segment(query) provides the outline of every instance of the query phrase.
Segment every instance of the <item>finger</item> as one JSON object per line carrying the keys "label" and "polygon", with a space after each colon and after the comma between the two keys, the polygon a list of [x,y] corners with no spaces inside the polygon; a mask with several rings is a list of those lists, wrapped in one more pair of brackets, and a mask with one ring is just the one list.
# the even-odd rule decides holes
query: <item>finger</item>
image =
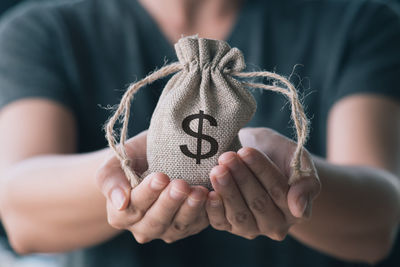
{"label": "finger", "polygon": [[162,191],[170,182],[170,180],[168,176],[162,173],[152,173],[145,178],[139,185],[132,190],[131,195],[131,201],[128,207],[127,212],[129,213],[131,220],[130,219],[131,224],[135,223],[141,219],[147,211],[159,197]]}
{"label": "finger", "polygon": [[208,223],[207,221],[207,217],[204,210],[204,204],[208,194],[208,190],[201,186],[193,186],[189,195],[177,212],[173,220],[171,227],[167,231],[164,236],[164,240],[168,243],[172,242],[176,240],[198,232],[206,227]]}
{"label": "finger", "polygon": [[160,238],[163,233],[170,227],[172,220],[180,207],[187,197],[190,192],[190,188],[186,181],[180,180],[172,180],[169,184],[162,192],[159,197],[154,203],[144,216],[138,223],[133,226],[133,232],[137,232],[145,236],[152,238]]}
{"label": "finger", "polygon": [[97,185],[100,190],[107,200],[107,202],[111,203],[113,207],[117,210],[124,210],[128,206],[130,197],[131,187],[122,170],[118,162],[115,161],[113,157],[112,159],[107,160],[103,166],[97,171],[96,175],[96,179]]}
{"label": "finger", "polygon": [[[244,147],[253,147],[258,149],[268,155],[268,158],[272,160],[286,177],[291,177],[291,171],[290,164],[287,164],[292,160],[292,156],[296,148],[296,143],[292,140],[288,138],[269,128],[248,128],[243,131],[241,139],[240,139]],[[286,153],[282,153],[283,150]]]}
{"label": "finger", "polygon": [[[106,198],[107,200],[111,202],[115,209],[120,210],[124,210],[128,206],[130,199],[131,186],[122,169],[118,158],[112,153],[108,157],[96,173],[96,178],[97,186]],[[126,147],[128,152],[128,157],[132,159],[131,166],[135,171],[142,172],[147,166],[147,162],[142,161],[145,159],[145,146],[143,144],[146,139],[146,133],[144,132],[128,140]],[[133,145],[135,150],[130,149]]]}
{"label": "finger", "polygon": [[260,182],[267,191],[269,195],[273,200],[276,205],[286,214],[290,214],[288,207],[287,200],[287,193],[289,189],[287,182],[288,178],[284,176],[278,168],[267,156],[255,149],[246,147],[239,150],[237,154],[238,154],[240,158],[248,167],[254,175],[258,178]]}
{"label": "finger", "polygon": [[283,213],[276,205],[259,181],[259,177],[255,177],[254,175],[242,161],[235,152],[227,152],[220,156],[219,163],[229,168],[230,171],[246,203],[256,220],[259,231],[264,234],[276,240],[283,240],[289,227],[289,223],[287,222]]}
{"label": "finger", "polygon": [[176,215],[173,222],[172,227],[175,231],[184,235],[189,229],[189,227],[193,227],[194,224],[196,224],[196,220],[203,207],[205,201],[207,196],[208,190],[203,187],[197,186],[198,187],[193,187],[187,199],[182,205]]}
{"label": "finger", "polygon": [[313,201],[317,196],[320,191],[321,186],[319,180],[315,175],[312,175],[308,177],[303,177],[297,182],[291,185],[288,194],[288,202],[289,208],[294,217],[308,219],[312,216],[311,215],[312,205]]}
{"label": "finger", "polygon": [[126,141],[125,146],[126,152],[128,157],[131,161],[131,168],[135,170],[140,175],[148,169],[147,156],[146,158],[147,134],[147,130],[140,133],[134,137]]}
{"label": "finger", "polygon": [[120,229],[124,229],[129,227],[137,222],[142,219],[142,218],[148,209],[158,197],[163,188],[169,183],[169,178],[165,175],[161,173],[155,173],[146,177],[136,188],[132,190],[131,195],[131,199],[130,203],[128,207],[124,209],[118,209],[114,206],[112,201],[107,201],[107,213],[108,223],[115,228]]}
{"label": "finger", "polygon": [[218,230],[227,231],[231,231],[232,226],[231,225],[226,218],[225,213],[224,207],[221,199],[215,191],[210,191],[212,192],[209,192],[207,201],[206,206],[207,215],[211,226],[216,229]]}
{"label": "finger", "polygon": [[224,165],[220,165],[214,167],[211,171],[210,176],[213,187],[217,193],[221,196],[225,210],[226,217],[229,222],[232,226],[232,232],[240,235],[245,237],[249,237],[258,233],[257,225],[253,216],[242,197],[240,192],[233,179],[228,169]]}

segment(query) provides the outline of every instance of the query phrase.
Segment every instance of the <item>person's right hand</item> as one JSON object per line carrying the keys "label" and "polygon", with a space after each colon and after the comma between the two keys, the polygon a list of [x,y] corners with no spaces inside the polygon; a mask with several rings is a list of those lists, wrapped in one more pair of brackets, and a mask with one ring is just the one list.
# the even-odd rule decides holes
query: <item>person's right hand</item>
{"label": "person's right hand", "polygon": [[[96,178],[98,186],[106,198],[107,202],[108,223],[115,228],[129,230],[134,236],[137,242],[145,243],[155,239],[161,239],[168,243],[196,234],[206,228],[209,224],[204,205],[208,192],[206,188],[199,186],[190,186],[183,180],[171,180],[163,173],[153,173],[149,175],[136,187],[132,189],[123,172],[117,159],[114,155],[98,170]],[[126,144],[127,153],[132,162],[131,168],[141,175],[148,167],[146,157],[146,131],[130,139]]]}

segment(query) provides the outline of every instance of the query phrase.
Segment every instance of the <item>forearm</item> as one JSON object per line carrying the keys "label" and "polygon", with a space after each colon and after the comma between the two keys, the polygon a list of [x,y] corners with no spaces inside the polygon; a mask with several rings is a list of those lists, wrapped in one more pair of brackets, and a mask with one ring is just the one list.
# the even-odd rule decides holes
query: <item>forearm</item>
{"label": "forearm", "polygon": [[290,232],[294,237],[311,246],[343,259],[365,261],[367,256],[369,262],[375,262],[383,258],[389,249],[397,230],[400,217],[400,193],[399,178],[387,172],[367,167],[337,166],[318,158],[314,158],[322,186],[322,190],[319,196],[314,202],[312,220],[293,226]]}
{"label": "forearm", "polygon": [[116,230],[110,227],[107,222],[104,196],[97,189],[94,177],[97,169],[102,163],[109,152],[107,149],[98,152],[81,155],[60,155],[38,156],[18,163],[4,172],[1,178],[0,208],[3,222],[7,230],[11,242],[16,250],[21,253],[38,252],[54,252],[74,249],[99,243],[117,234]]}

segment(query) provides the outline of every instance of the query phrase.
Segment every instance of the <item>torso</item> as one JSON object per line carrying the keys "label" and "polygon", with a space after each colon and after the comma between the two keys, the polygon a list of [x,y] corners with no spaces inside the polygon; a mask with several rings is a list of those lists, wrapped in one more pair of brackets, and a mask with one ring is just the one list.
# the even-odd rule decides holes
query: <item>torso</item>
{"label": "torso", "polygon": [[[78,123],[79,152],[93,151],[106,147],[103,126],[111,114],[110,110],[101,108],[117,104],[129,83],[141,79],[156,68],[164,65],[166,60],[173,62],[177,60],[170,38],[142,5],[132,0],[77,0],[59,1],[51,0],[44,6],[40,5],[30,11],[32,21],[46,27],[46,32],[50,35],[51,45],[57,47],[59,54],[50,56],[59,59],[57,67],[68,86],[66,93],[74,100],[72,108]],[[331,105],[344,93],[352,93],[351,88],[344,92],[338,91],[350,80],[343,80],[342,61],[347,60],[348,47],[343,45],[354,28],[352,23],[360,16],[361,1],[344,1],[248,0],[230,24],[226,22],[224,39],[232,46],[241,49],[247,62],[247,71],[265,69],[287,76],[291,74],[295,65],[300,63],[291,79],[305,98],[305,105],[312,129],[307,147],[313,154],[325,156],[326,121]],[[349,266],[344,263],[306,247],[290,237],[280,243],[262,237],[249,241],[224,232],[208,229],[199,234],[172,244],[155,241],[145,245],[137,244],[129,233],[125,233],[106,243],[67,255],[66,266],[84,267],[121,266],[289,266]],[[290,124],[289,109],[285,99],[280,96],[255,90],[253,94],[257,101],[257,111],[249,125],[272,128],[292,138],[293,130]],[[133,119],[130,123],[129,137],[148,128],[150,119],[167,78],[141,89],[135,96],[132,107]],[[364,64],[355,69],[362,71]],[[347,74],[345,78],[354,76]],[[45,50],[43,56],[48,56]]]}

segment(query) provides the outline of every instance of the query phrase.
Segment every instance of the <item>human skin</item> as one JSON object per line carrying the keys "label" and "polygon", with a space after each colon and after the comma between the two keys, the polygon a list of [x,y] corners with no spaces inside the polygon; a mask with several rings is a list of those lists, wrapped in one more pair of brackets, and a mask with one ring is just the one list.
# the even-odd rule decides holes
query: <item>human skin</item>
{"label": "human skin", "polygon": [[[291,174],[290,161],[295,147],[295,143],[270,129],[260,128],[242,130],[240,136],[242,144],[249,147],[237,151],[224,153],[219,159],[219,164],[210,173],[214,191],[210,192],[206,206],[209,221],[215,229],[224,230],[249,239],[262,235],[277,240],[282,240],[289,233],[306,244],[330,254],[348,260],[363,261],[373,263],[383,258],[389,250],[397,231],[399,216],[399,184],[396,158],[390,158],[386,154],[396,151],[398,137],[393,131],[397,131],[396,116],[387,117],[388,112],[400,112],[396,102],[380,97],[364,95],[357,95],[343,100],[334,107],[329,121],[331,132],[344,123],[354,136],[350,138],[364,139],[364,142],[349,142],[349,134],[344,135],[336,134],[343,140],[329,139],[333,147],[328,147],[328,161],[305,153],[303,163],[312,170],[317,169],[310,176],[304,177],[296,184],[290,186],[286,183]],[[374,151],[347,157],[354,153],[354,145],[373,148]],[[163,240],[170,242],[190,234],[190,225],[183,223],[186,227],[178,227],[188,232]],[[140,242],[150,242],[155,236],[143,235],[143,230],[139,235]],[[318,173],[323,186],[322,194],[313,202],[319,191]],[[303,195],[309,203],[299,201]],[[342,141],[347,145],[338,151]],[[138,218],[130,222],[135,225]],[[350,108],[353,112],[343,112]],[[219,183],[221,177],[226,182]],[[340,123],[335,127],[334,122]],[[379,127],[372,127],[379,123]],[[311,217],[313,203],[313,217]],[[337,161],[341,163],[332,164]]]}
{"label": "human skin", "polygon": [[[236,182],[242,178],[235,174],[253,169],[247,165],[235,170],[229,163],[230,156],[247,163],[243,152],[224,154],[211,175],[215,191],[205,195],[206,191],[191,188],[184,181],[170,182],[165,175],[155,174],[147,178],[146,182],[131,190],[108,149],[80,155],[76,154],[76,121],[72,112],[59,104],[41,99],[30,99],[17,101],[3,108],[0,114],[0,214],[14,248],[21,253],[64,251],[99,244],[127,229],[142,243],[157,238],[170,242],[198,232],[209,223],[204,221],[205,211],[212,226],[248,238],[261,235],[280,240],[288,233],[305,244],[339,258],[373,263],[383,258],[389,251],[398,228],[399,218],[399,176],[400,140],[399,103],[392,100],[372,95],[355,95],[338,101],[329,113],[326,160],[311,156],[317,172],[312,179],[303,179],[305,186],[294,185],[290,187],[280,181],[287,179],[288,165],[281,164],[292,155],[291,151],[292,142],[268,129],[258,129],[248,130],[247,138],[241,138],[244,146],[256,148],[252,153],[260,159],[260,165],[271,168],[279,175],[273,177],[249,176],[246,183]],[[215,12],[214,17],[206,20],[200,15],[193,18],[187,10],[195,10],[190,4],[173,18],[165,17],[173,12],[158,12],[154,7],[164,10],[164,1],[147,1],[144,5],[156,19],[170,41],[174,41],[183,32],[187,35],[197,32],[218,39],[224,39],[229,31],[236,15],[234,9],[222,16]],[[240,223],[227,214],[243,213],[244,208],[251,206],[249,195],[259,189],[254,183],[262,185],[260,193],[271,201],[263,207],[272,207],[271,217],[282,219],[275,225],[263,228],[258,227],[258,215],[248,208],[247,223]],[[134,158],[143,159],[143,135],[129,139],[128,150]],[[317,173],[322,185],[320,195],[304,207],[296,208],[297,196],[315,194]],[[218,187],[216,176],[228,170],[227,178],[230,182],[227,188]],[[277,191],[264,186],[264,181],[279,178],[281,187]],[[172,186],[184,196],[180,200],[168,199]],[[177,222],[168,220],[184,206],[188,209],[178,217],[185,219]],[[151,192],[150,184],[154,179],[160,179],[163,188]],[[239,204],[229,203],[229,194],[240,192]],[[111,196],[115,188],[122,188],[123,195],[113,202]],[[168,202],[168,207],[152,208],[162,204],[157,198],[162,195]],[[140,173],[146,166],[145,162],[134,162],[136,170]],[[200,5],[195,8],[200,14],[213,15]],[[229,1],[192,1],[213,5],[219,2],[226,5]],[[167,3],[173,9],[181,4],[182,0]],[[200,221],[193,229],[186,226],[189,221]],[[200,202],[198,207],[189,205],[190,199]],[[211,202],[220,199],[220,205],[213,209]],[[158,218],[158,222],[145,216],[151,208],[153,219]],[[213,9],[221,13],[225,6],[221,5]],[[151,199],[139,198],[150,193]],[[201,25],[202,21],[209,21],[211,25]],[[168,214],[156,212],[170,210]],[[257,222],[248,220],[253,216]],[[153,233],[149,237],[142,233]],[[175,24],[168,24],[170,18]],[[156,203],[149,207],[148,202]],[[314,181],[309,186],[307,181]],[[157,231],[149,231],[158,227]]]}
{"label": "human skin", "polygon": [[174,0],[170,1],[150,0],[138,0],[141,4],[149,13],[158,25],[161,31],[171,44],[175,43],[183,36],[196,35],[213,39],[223,40],[227,38],[230,33],[238,15],[243,0],[204,0],[200,1],[186,0]]}
{"label": "human skin", "polygon": [[[121,168],[120,162],[115,156],[111,156],[98,171],[96,178],[99,188],[108,199],[107,206],[108,221],[115,229],[126,229],[132,232],[135,239],[140,243],[145,243],[155,239],[162,239],[169,243],[197,233],[209,225],[206,211],[204,207],[208,192],[206,188],[199,186],[189,186],[184,180],[170,180],[167,175],[160,173],[149,174],[136,188],[132,189]],[[128,155],[132,160],[131,168],[140,174],[147,170],[146,149],[146,143],[147,131],[128,141],[126,146]]]}
{"label": "human skin", "polygon": [[[119,166],[107,166],[113,157],[107,149],[83,155],[59,155],[66,152],[65,143],[73,144],[75,124],[72,113],[57,104],[44,100],[24,100],[11,104],[1,111],[0,122],[2,149],[0,153],[2,165],[1,177],[0,208],[2,219],[14,248],[21,253],[64,251],[101,243],[121,232],[108,226],[106,205],[109,217],[125,208],[130,195],[126,194],[123,207],[114,208],[110,196],[113,189],[119,186],[124,192],[131,191],[129,186],[120,174]],[[316,159],[315,163],[322,185],[322,191],[313,203],[312,218],[289,227],[289,233],[306,244],[340,258],[370,262],[375,262],[383,258],[390,249],[399,222],[399,179],[394,174],[398,152],[398,135],[392,134],[399,127],[398,116],[387,116],[387,114],[400,114],[398,103],[385,98],[359,95],[340,101],[331,112],[328,144],[334,144],[335,148],[329,147],[328,160]],[[288,152],[281,149],[272,150],[268,142],[277,143],[275,139],[266,139],[265,134],[274,132],[267,129],[257,129],[248,135],[248,146],[258,144],[258,149],[276,161],[275,165],[279,166],[279,154],[284,159]],[[125,213],[109,221],[120,227],[126,222],[137,219],[137,212],[125,209]],[[142,137],[134,137],[129,140],[128,153],[144,151]],[[331,134],[344,124],[348,124],[351,130],[345,137]],[[223,215],[209,211],[211,224],[220,229],[216,222]],[[101,171],[107,175],[101,184],[105,198],[100,194],[97,185]],[[185,184],[181,182],[175,184],[178,190],[190,194]],[[253,229],[247,232],[244,228],[241,233],[232,233],[250,237],[255,234]],[[139,236],[139,242],[147,242],[156,236]],[[224,194],[216,187],[225,209],[229,203],[224,201]],[[169,242],[186,236],[181,234],[164,239]],[[162,174],[156,174],[152,179],[156,177],[169,184],[169,180]],[[358,145],[363,146],[363,153],[354,155]],[[284,146],[287,139],[276,135],[282,141],[276,147]],[[214,193],[210,193],[206,203],[211,203]],[[259,233],[274,238],[274,232]],[[142,162],[144,157],[129,154]],[[346,111],[349,107],[354,109],[350,116]],[[143,166],[138,171],[145,169],[145,163],[133,163]],[[15,123],[24,115],[24,123]],[[135,190],[143,189],[147,184],[143,183]],[[157,195],[170,189],[166,189],[152,193]],[[174,206],[180,208],[182,200]],[[283,235],[280,229],[275,236]],[[106,174],[106,169],[115,175]],[[39,121],[42,127],[35,127]],[[375,116],[370,116],[370,111],[374,112]],[[235,224],[228,219],[229,225]],[[347,145],[339,149],[342,143]],[[205,225],[199,225],[197,231]],[[363,141],[359,144],[361,136]]]}

